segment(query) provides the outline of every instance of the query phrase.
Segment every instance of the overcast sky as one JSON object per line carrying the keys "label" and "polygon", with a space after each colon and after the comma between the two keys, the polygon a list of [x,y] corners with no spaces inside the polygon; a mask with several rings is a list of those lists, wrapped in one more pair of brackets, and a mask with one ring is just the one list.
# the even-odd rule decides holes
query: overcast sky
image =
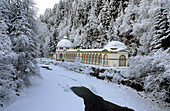
{"label": "overcast sky", "polygon": [[39,10],[38,14],[43,14],[44,13],[46,8],[51,8],[55,5],[54,4],[59,2],[59,0],[35,0],[36,4],[37,2],[37,8],[38,6]]}

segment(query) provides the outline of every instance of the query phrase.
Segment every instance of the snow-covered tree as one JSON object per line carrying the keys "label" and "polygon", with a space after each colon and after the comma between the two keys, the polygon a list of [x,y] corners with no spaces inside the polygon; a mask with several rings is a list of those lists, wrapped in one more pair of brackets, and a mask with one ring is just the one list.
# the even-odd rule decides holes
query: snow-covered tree
{"label": "snow-covered tree", "polygon": [[155,16],[155,23],[154,25],[155,29],[151,43],[151,50],[153,50],[161,48],[166,49],[170,47],[170,43],[169,45],[170,39],[170,22],[169,24],[170,18],[168,17],[169,15],[169,10],[164,8],[160,8],[162,9],[159,9]]}
{"label": "snow-covered tree", "polygon": [[11,102],[12,98],[14,98],[16,96],[18,89],[18,85],[19,81],[16,77],[16,72],[14,67],[12,63],[13,58],[15,58],[15,53],[12,52],[12,43],[10,37],[7,35],[8,31],[7,31],[8,29],[9,17],[7,16],[10,12],[10,7],[9,3],[5,0],[1,0],[3,1],[0,1],[0,109],[6,105],[7,103]]}
{"label": "snow-covered tree", "polygon": [[169,64],[170,60],[169,56],[167,56],[169,53],[168,49],[164,51],[161,49],[158,50],[158,51],[153,54],[143,56],[139,56],[139,55],[129,59],[129,63],[130,65],[128,69],[124,73],[126,77],[132,79],[137,82],[138,82],[143,85],[145,92],[158,98],[165,101],[170,102],[170,91],[169,93],[170,88],[168,84],[169,84],[170,78],[170,66]]}
{"label": "snow-covered tree", "polygon": [[43,23],[38,19],[37,22],[38,28],[37,33],[38,31],[38,34],[39,44],[40,42],[39,47],[39,57],[49,57],[50,53],[50,49],[49,45],[50,39],[51,34],[48,29],[47,24]]}
{"label": "snow-covered tree", "polygon": [[99,42],[95,40],[98,39],[99,39],[99,33],[98,28],[97,28],[99,24],[97,20],[97,17],[96,17],[94,8],[92,7],[91,9],[90,16],[88,16],[88,22],[85,27],[86,36],[85,37],[85,41],[83,41],[83,46],[88,46],[85,48],[96,48],[96,46],[98,43],[96,42]]}
{"label": "snow-covered tree", "polygon": [[[87,48],[103,48],[109,41],[116,40],[120,41],[126,44],[128,48],[130,57],[133,61],[129,62],[129,70],[137,74],[136,76],[147,78],[150,73],[153,79],[157,73],[154,75],[151,74],[158,68],[158,72],[161,74],[169,72],[165,70],[160,70],[165,67],[157,67],[155,63],[151,64],[155,61],[157,57],[160,57],[159,60],[163,60],[159,63],[163,64],[165,61],[169,61],[168,58],[164,58],[160,55],[166,53],[167,49],[169,49],[169,33],[170,35],[169,23],[170,19],[169,18],[170,12],[169,14],[170,0],[61,0],[58,5],[56,3],[53,9],[49,9],[45,13],[41,18],[42,22],[48,26],[47,30],[52,34],[44,39],[49,40],[49,46],[51,51],[55,50],[54,44],[57,44],[58,41],[62,39],[62,36],[66,35],[72,40],[76,47]],[[136,73],[133,69],[133,66],[136,67]],[[149,80],[144,84],[150,83],[150,78]],[[166,75],[164,79],[168,78]],[[146,56],[146,60],[142,60],[145,58]],[[137,62],[140,65],[136,65]],[[161,96],[160,92],[158,96]],[[162,51],[157,51],[160,49]],[[156,56],[152,58],[153,55]],[[150,84],[146,86],[151,86]],[[141,71],[145,70],[146,72]],[[135,79],[138,80],[138,78]]]}
{"label": "snow-covered tree", "polygon": [[29,77],[32,76],[40,77],[39,73],[39,69],[37,65],[36,59],[37,55],[37,31],[35,16],[34,6],[34,2],[31,0],[15,0],[9,1],[5,0],[1,0],[0,3],[0,107],[2,107],[8,103],[15,98],[16,95],[19,95],[20,92],[24,87],[29,85]]}
{"label": "snow-covered tree", "polygon": [[10,3],[12,4],[12,12],[11,16],[13,19],[11,20],[12,28],[9,35],[10,35],[12,40],[13,50],[17,55],[17,58],[14,63],[15,66],[17,71],[18,71],[18,77],[24,80],[24,84],[29,86],[29,82],[28,77],[31,76],[38,76],[39,74],[37,64],[35,59],[37,56],[37,43],[36,28],[35,24],[34,15],[35,14],[33,8],[34,6],[33,1],[29,0],[25,0],[24,1]]}

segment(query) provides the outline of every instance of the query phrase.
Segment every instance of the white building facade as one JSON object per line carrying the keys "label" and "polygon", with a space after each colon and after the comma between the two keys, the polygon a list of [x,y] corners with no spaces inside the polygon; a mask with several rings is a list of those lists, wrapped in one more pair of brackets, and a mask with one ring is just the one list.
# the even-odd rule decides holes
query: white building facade
{"label": "white building facade", "polygon": [[58,61],[64,61],[71,62],[80,61],[81,63],[88,64],[104,66],[109,67],[114,67],[128,66],[128,51],[125,49],[127,49],[124,43],[118,41],[114,41],[110,42],[102,49],[74,49],[74,46],[72,42],[68,40],[68,39],[65,35],[62,40],[59,42],[58,43],[56,48],[56,52],[52,55],[52,59],[54,59]]}

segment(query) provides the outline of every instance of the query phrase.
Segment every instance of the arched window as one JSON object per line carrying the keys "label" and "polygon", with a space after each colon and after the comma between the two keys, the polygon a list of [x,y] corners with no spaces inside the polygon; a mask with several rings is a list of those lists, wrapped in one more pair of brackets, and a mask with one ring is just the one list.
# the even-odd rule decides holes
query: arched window
{"label": "arched window", "polygon": [[102,55],[100,53],[99,60],[99,64],[102,65]]}
{"label": "arched window", "polygon": [[82,54],[82,63],[84,60],[84,54]]}
{"label": "arched window", "polygon": [[60,60],[64,59],[63,58],[63,54],[60,54]]}
{"label": "arched window", "polygon": [[85,54],[83,54],[83,62],[85,62]]}
{"label": "arched window", "polygon": [[123,55],[122,54],[119,58],[119,66],[126,66],[126,57]]}
{"label": "arched window", "polygon": [[96,64],[98,64],[98,55],[96,55]]}
{"label": "arched window", "polygon": [[87,55],[87,59],[86,63],[89,63],[89,54]]}
{"label": "arched window", "polygon": [[103,61],[104,59],[104,65],[108,65],[108,57],[109,56],[105,55]]}
{"label": "arched window", "polygon": [[86,64],[86,53],[85,56],[83,57],[85,57],[84,61]]}
{"label": "arched window", "polygon": [[90,54],[90,64],[92,64],[92,54]]}
{"label": "arched window", "polygon": [[78,60],[80,60],[80,53],[77,54],[78,58],[77,56]]}
{"label": "arched window", "polygon": [[56,61],[57,59],[57,53],[56,55]]}
{"label": "arched window", "polygon": [[93,64],[95,64],[95,55],[93,53]]}

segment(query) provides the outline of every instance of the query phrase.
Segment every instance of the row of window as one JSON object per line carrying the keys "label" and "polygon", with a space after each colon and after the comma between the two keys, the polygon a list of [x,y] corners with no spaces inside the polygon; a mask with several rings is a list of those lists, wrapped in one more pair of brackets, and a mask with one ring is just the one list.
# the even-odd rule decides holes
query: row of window
{"label": "row of window", "polygon": [[[63,47],[58,47],[60,48],[55,48],[58,49],[63,50],[64,48]],[[71,48],[67,47],[64,49],[69,49]]]}
{"label": "row of window", "polygon": [[[108,56],[106,53],[103,57],[102,54],[95,54],[97,55],[93,54],[82,54],[82,55],[81,57],[79,52],[78,56],[76,53],[68,53],[65,55],[66,59],[70,60],[74,60],[73,61],[78,57],[79,61],[80,59],[82,63],[93,64],[98,65],[102,65],[107,66],[108,64]],[[123,55],[122,54],[119,58],[119,66],[126,66],[126,57]],[[63,60],[63,56],[65,56],[61,53],[60,55],[59,53],[59,59],[62,60]],[[57,59],[57,54],[56,57]]]}
{"label": "row of window", "polygon": [[82,59],[81,59],[83,63],[95,64],[102,65],[107,65],[108,63],[108,56],[105,54],[103,58],[101,54],[100,55],[96,54],[97,55],[93,54],[94,55],[90,54],[82,54]]}
{"label": "row of window", "polygon": [[[96,54],[98,55],[92,54],[94,55],[90,54],[82,54],[82,57],[79,56],[81,55],[79,54],[78,53],[78,57],[79,61],[80,59],[81,58],[81,62],[83,63],[94,64],[103,65],[107,65],[108,63],[108,56],[105,54],[103,58],[101,54],[100,55]],[[66,54],[66,59],[73,60],[75,60],[77,56],[77,54],[75,53],[71,53],[73,54]],[[58,58],[62,59],[63,57],[64,56],[60,54],[60,57]]]}

